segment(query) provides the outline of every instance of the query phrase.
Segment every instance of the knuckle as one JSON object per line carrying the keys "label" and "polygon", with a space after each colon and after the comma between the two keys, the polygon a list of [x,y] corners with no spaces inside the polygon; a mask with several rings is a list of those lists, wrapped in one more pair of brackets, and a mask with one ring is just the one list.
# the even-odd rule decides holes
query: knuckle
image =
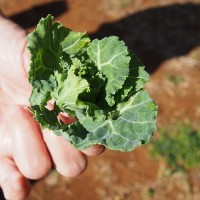
{"label": "knuckle", "polygon": [[21,171],[26,178],[32,179],[34,180],[39,179],[44,177],[49,173],[51,166],[51,164],[50,159],[45,159],[43,158],[36,162],[28,163],[22,167]]}
{"label": "knuckle", "polygon": [[86,169],[87,165],[87,161],[85,159],[84,161],[77,163],[74,162],[70,163],[66,166],[57,166],[56,169],[62,176],[70,178],[76,177],[78,176]]}

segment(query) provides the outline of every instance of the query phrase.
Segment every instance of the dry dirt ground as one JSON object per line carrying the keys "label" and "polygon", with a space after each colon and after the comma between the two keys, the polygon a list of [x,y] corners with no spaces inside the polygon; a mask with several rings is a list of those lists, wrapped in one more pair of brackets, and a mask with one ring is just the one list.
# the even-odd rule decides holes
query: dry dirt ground
{"label": "dry dirt ground", "polygon": [[[66,26],[76,31],[86,31],[93,38],[97,37],[100,38],[111,35],[117,35],[126,42],[130,49],[142,59],[146,66],[147,71],[151,74],[151,81],[147,84],[147,88],[152,97],[159,106],[158,121],[158,126],[161,127],[171,123],[174,120],[190,120],[194,126],[199,127],[200,115],[200,22],[200,0],[68,0],[64,1],[36,0],[0,0],[0,6],[5,15],[19,24],[29,32],[33,30],[41,16],[46,16],[49,12],[53,15]],[[195,200],[200,199],[200,168],[189,169],[189,175],[179,172],[169,176],[166,175],[167,165],[163,159],[151,157],[149,153],[150,145],[136,148],[133,152],[125,153],[111,151],[107,151],[102,155],[96,158],[90,158],[88,168],[85,173],[78,177],[73,179],[67,179],[62,177],[53,170],[45,179],[38,181],[33,184],[33,189],[27,200],[61,200],[65,199],[70,200],[166,200],[180,199],[187,200]],[[158,131],[155,135],[159,135]]]}

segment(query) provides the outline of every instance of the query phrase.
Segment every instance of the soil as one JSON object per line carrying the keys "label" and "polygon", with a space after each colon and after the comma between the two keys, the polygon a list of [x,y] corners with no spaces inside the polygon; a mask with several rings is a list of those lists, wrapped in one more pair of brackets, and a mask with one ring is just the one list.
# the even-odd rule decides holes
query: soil
{"label": "soil", "polygon": [[[200,113],[200,16],[200,0],[157,0],[153,1],[149,0],[83,0],[54,1],[46,0],[0,0],[0,5],[2,10],[5,15],[23,27],[29,32],[33,30],[39,19],[49,13],[55,16],[55,20],[59,20],[66,26],[76,31],[85,31],[93,38],[97,37],[100,38],[111,35],[117,35],[126,42],[130,49],[138,55],[146,65],[147,71],[151,74],[151,78],[146,87],[149,92],[159,107],[158,122],[159,127],[165,126],[176,120],[189,120],[195,127],[199,127]],[[33,188],[27,200],[49,200],[54,199],[61,200],[65,199],[72,200],[131,200],[135,199],[140,200],[163,200],[174,199],[195,200],[200,199],[200,170],[198,167],[189,170],[189,174],[186,174],[178,172],[171,175],[167,175],[167,165],[162,158],[155,158],[150,155],[150,145],[145,145],[135,149],[134,151],[127,153],[108,151],[96,158],[89,158],[89,165],[86,171],[79,177],[72,179],[67,179],[62,177],[53,170],[47,177],[42,180],[33,183]],[[158,131],[155,136],[159,134]]]}

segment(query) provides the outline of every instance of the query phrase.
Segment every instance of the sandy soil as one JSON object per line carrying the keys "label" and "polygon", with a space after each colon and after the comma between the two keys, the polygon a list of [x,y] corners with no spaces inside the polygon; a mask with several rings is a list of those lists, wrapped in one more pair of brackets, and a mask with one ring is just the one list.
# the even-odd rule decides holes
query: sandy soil
{"label": "sandy soil", "polygon": [[[1,8],[5,15],[24,27],[28,32],[32,31],[39,19],[49,13],[53,14],[60,21],[66,26],[77,31],[87,31],[92,38],[98,37],[99,38],[110,35],[117,35],[126,42],[130,49],[138,55],[144,62],[147,70],[151,73],[151,81],[147,84],[147,88],[152,97],[159,106],[158,123],[159,127],[169,124],[172,120],[190,120],[195,127],[199,127],[200,111],[200,23],[200,0],[157,0],[153,1],[149,0],[77,0],[59,1],[41,0],[1,0],[0,3]],[[166,163],[160,158],[152,158],[149,153],[150,149],[150,145],[136,148],[133,152],[126,153],[107,151],[102,155],[96,158],[89,158],[89,167],[83,175],[74,179],[67,179],[62,177],[53,170],[48,177],[33,184],[33,189],[27,200],[41,200],[50,199],[87,200],[131,200],[135,199],[140,200],[163,200],[173,199],[196,200],[200,198],[200,170],[196,168],[189,170],[189,175],[181,173],[176,173],[170,176],[166,175],[167,167]]]}

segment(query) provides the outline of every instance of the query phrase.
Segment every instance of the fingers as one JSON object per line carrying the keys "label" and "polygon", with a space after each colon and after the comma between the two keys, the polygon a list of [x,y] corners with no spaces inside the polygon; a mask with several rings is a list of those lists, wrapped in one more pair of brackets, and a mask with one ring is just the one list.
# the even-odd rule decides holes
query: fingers
{"label": "fingers", "polygon": [[19,107],[17,113],[17,117],[12,117],[15,122],[13,127],[14,131],[11,135],[12,135],[13,146],[12,149],[14,161],[15,161],[18,168],[24,176],[30,179],[38,179],[44,177],[49,171],[51,167],[51,159],[52,159],[56,169],[62,175],[68,177],[74,177],[79,175],[86,169],[87,165],[87,160],[86,155],[93,156],[99,155],[101,153],[106,149],[100,145],[96,145],[86,150],[80,151],[76,149],[66,141],[63,137],[57,136],[51,132],[47,130],[43,130],[43,138],[36,124],[33,120],[31,115],[26,111],[23,108]]}
{"label": "fingers", "polygon": [[5,198],[11,200],[17,200],[24,199],[28,194],[30,190],[30,186],[28,181],[22,175],[14,164],[14,163],[11,159],[5,158],[0,157],[0,186],[2,187],[4,194]]}
{"label": "fingers", "polygon": [[13,150],[12,148],[13,155],[12,155],[17,166],[21,172],[24,176],[30,179],[38,179],[44,177],[49,171],[51,167],[51,160],[48,151],[44,142],[41,134],[40,131],[28,111],[25,110],[21,107],[19,107],[17,112],[16,113],[17,117],[13,117],[13,121],[15,122],[13,126],[13,133],[11,134],[13,143]]}
{"label": "fingers", "polygon": [[101,145],[95,145],[87,149],[83,150],[81,151],[88,156],[95,156],[99,155],[105,151],[105,147]]}
{"label": "fingers", "polygon": [[59,136],[57,136],[48,130],[46,129],[44,130],[43,131],[43,136],[50,153],[56,169],[60,174],[66,177],[73,177],[77,176],[83,172],[86,169],[87,165],[87,159],[85,155],[76,149],[66,141],[63,137]]}

